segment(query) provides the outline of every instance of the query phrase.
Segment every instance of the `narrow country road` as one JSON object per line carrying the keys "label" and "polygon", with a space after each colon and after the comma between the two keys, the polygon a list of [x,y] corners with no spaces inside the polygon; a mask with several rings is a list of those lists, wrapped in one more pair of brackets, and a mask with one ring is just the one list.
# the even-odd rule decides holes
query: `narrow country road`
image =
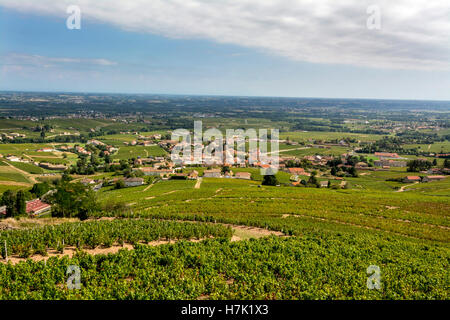
{"label": "narrow country road", "polygon": [[199,177],[194,187],[196,189],[200,189],[200,188],[203,178],[200,177],[200,179]]}

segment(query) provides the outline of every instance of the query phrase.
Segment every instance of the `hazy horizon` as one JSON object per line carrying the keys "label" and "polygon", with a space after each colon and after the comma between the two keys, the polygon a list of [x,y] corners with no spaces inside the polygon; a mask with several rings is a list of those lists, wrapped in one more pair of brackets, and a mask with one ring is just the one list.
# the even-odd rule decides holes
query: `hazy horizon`
{"label": "hazy horizon", "polygon": [[450,102],[450,100],[424,99],[401,99],[381,98],[359,97],[317,97],[295,96],[283,96],[261,95],[234,95],[230,94],[226,95],[210,94],[186,93],[155,93],[133,92],[108,92],[86,91],[54,91],[12,90],[0,90],[0,93],[14,93],[47,94],[68,94],[75,95],[79,94],[86,95],[125,95],[148,96],[168,96],[191,97],[219,97],[242,98],[269,98],[292,99],[301,99],[334,100],[368,100],[391,101],[399,101],[428,102],[426,101],[435,102]]}

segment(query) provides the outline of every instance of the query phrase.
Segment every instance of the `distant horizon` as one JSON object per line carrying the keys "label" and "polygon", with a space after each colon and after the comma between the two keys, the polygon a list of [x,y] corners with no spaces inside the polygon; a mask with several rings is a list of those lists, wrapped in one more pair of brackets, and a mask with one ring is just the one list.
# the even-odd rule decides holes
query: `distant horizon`
{"label": "distant horizon", "polygon": [[126,92],[107,92],[85,91],[48,91],[26,90],[0,90],[0,94],[5,93],[13,93],[58,94],[74,94],[72,95],[80,94],[93,95],[97,94],[102,95],[125,95],[148,96],[163,96],[196,97],[219,97],[242,98],[269,98],[292,99],[304,99],[327,100],[357,100],[380,101],[399,101],[428,102],[450,102],[450,100],[428,99],[412,99],[388,98],[346,97],[318,97],[296,96],[256,95],[241,95],[225,94],[221,95],[217,94],[174,93],[148,93]]}

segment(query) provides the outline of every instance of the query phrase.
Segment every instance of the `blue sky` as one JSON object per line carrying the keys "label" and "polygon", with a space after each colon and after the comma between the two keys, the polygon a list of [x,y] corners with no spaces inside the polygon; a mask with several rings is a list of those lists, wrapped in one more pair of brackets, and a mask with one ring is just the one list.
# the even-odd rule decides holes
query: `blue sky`
{"label": "blue sky", "polygon": [[[311,59],[299,58],[277,53],[263,45],[248,46],[238,41],[218,41],[210,36],[186,35],[178,37],[165,30],[161,32],[129,27],[110,23],[105,19],[82,16],[82,30],[70,30],[66,28],[67,13],[55,15],[32,10],[2,7],[0,2],[0,90],[142,93],[232,95],[318,97],[412,99],[450,100],[450,70],[443,68],[400,68],[383,63],[382,67],[371,67],[370,63],[361,63],[361,58],[354,64],[348,62],[341,64],[334,61],[302,61]],[[314,48],[308,48],[314,56]]]}

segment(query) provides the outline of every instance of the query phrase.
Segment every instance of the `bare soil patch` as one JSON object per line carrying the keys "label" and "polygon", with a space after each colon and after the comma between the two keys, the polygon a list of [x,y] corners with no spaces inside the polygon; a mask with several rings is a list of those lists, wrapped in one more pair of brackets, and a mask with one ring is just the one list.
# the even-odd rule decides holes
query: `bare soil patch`
{"label": "bare soil patch", "polygon": [[[70,258],[72,258],[76,252],[80,250],[73,246],[69,246],[64,248],[64,252],[61,253],[53,249],[47,249],[47,256],[37,255],[33,255],[28,258],[22,258],[16,255],[9,256],[7,261],[3,259],[0,262],[5,264],[10,261],[13,265],[29,259],[36,262],[48,260],[51,257],[60,257],[67,256]],[[83,248],[82,251],[91,255],[102,255],[113,254],[118,253],[120,249],[134,250],[133,245],[126,243],[122,245],[116,244],[110,247],[99,247],[92,249],[87,248]],[[157,246],[167,244],[175,243],[182,240],[158,240],[147,243],[140,243],[144,245]],[[202,239],[189,239],[191,240],[183,239],[183,240],[196,243],[205,240],[206,238]]]}

